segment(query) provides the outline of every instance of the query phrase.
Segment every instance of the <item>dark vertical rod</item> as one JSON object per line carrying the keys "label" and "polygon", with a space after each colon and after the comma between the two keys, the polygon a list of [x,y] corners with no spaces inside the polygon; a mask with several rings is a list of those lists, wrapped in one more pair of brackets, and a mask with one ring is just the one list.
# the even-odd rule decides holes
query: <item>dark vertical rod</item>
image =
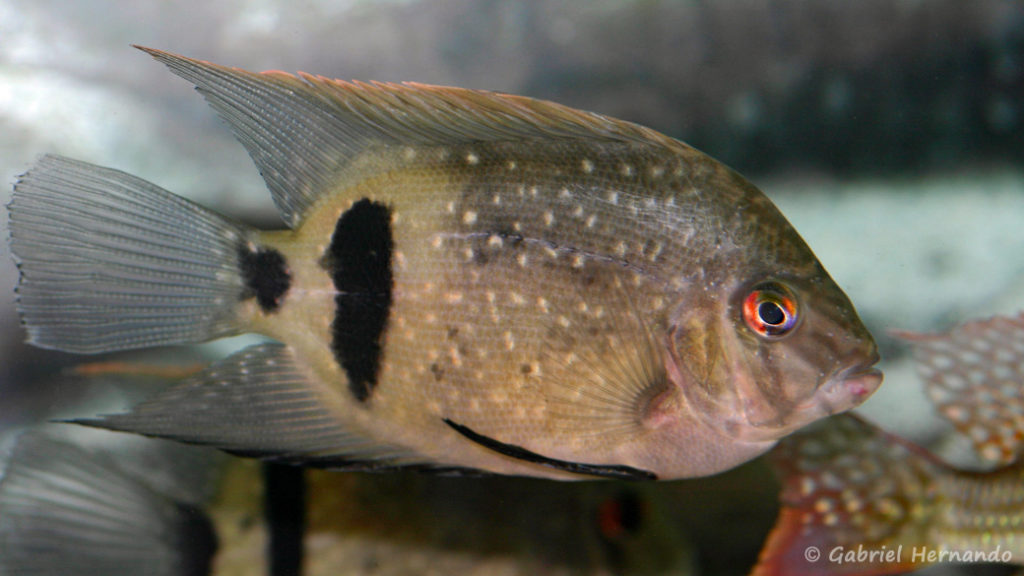
{"label": "dark vertical rod", "polygon": [[306,487],[304,470],[298,467],[268,463],[264,463],[263,470],[265,491],[264,498],[264,510],[268,534],[268,552],[269,576],[301,576],[303,569],[303,545],[306,523]]}

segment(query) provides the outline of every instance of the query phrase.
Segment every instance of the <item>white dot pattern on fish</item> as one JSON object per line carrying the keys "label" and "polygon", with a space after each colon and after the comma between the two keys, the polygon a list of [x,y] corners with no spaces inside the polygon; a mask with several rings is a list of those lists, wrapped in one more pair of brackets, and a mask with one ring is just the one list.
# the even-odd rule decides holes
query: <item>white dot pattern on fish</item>
{"label": "white dot pattern on fish", "polygon": [[822,526],[830,528],[829,535],[835,545],[879,545],[894,541],[903,527],[919,520],[913,515],[925,513],[925,509],[914,503],[917,498],[929,499],[928,472],[915,460],[908,459],[906,449],[881,436],[868,438],[864,433],[859,422],[837,419],[830,422],[830,428],[817,433],[807,432],[784,441],[773,456],[775,462],[791,480],[784,488],[783,502],[802,512],[803,536],[809,536]]}
{"label": "white dot pattern on fish", "polygon": [[1017,317],[970,322],[943,334],[931,335],[905,335],[913,346],[919,373],[926,384],[926,390],[941,414],[948,418],[960,432],[970,438],[983,460],[1002,465],[1015,461],[1024,449],[1024,319]]}
{"label": "white dot pattern on fish", "polygon": [[[417,366],[399,360],[394,368],[397,377],[414,381],[431,380],[459,393],[448,399],[478,410],[491,434],[515,443],[515,430],[528,430],[543,419],[547,402],[507,419],[492,416],[506,409],[501,403],[516,405],[537,400],[528,397],[554,365],[564,371],[574,343],[584,331],[606,335],[605,349],[623,349],[622,339],[639,338],[635,331],[655,328],[626,326],[634,320],[608,316],[601,298],[610,298],[636,311],[662,316],[669,306],[665,290],[677,290],[687,282],[677,269],[665,267],[663,257],[676,248],[670,263],[677,263],[694,229],[669,218],[679,213],[675,194],[660,198],[639,193],[644,172],[629,169],[630,178],[608,190],[607,173],[618,164],[599,164],[588,158],[579,162],[580,171],[602,181],[600,185],[579,182],[579,174],[570,174],[565,183],[549,180],[530,181],[531,175],[550,176],[550,167],[538,173],[536,163],[490,156],[474,151],[461,154],[470,173],[515,173],[515,179],[470,181],[461,202],[448,202],[443,211],[456,219],[456,232],[434,233],[428,241],[439,270],[460,270],[460,275],[440,283],[460,288],[439,292],[448,309],[441,315],[426,315],[418,323],[402,317],[397,333],[410,348],[425,340],[437,343]],[[650,237],[630,242],[630,223],[605,209],[626,206],[633,217],[642,212],[658,223]],[[615,269],[618,286],[611,294],[585,286],[608,265]],[[682,189],[683,172],[680,166],[671,175]],[[646,174],[669,178],[663,166]],[[470,415],[462,423],[472,428],[477,423]],[[495,387],[494,382],[510,382],[506,390]],[[537,278],[544,278],[549,286],[538,286]],[[701,218],[700,208],[687,218]],[[527,276],[512,273],[511,264]],[[578,236],[585,227],[587,238]],[[598,364],[600,356],[588,359]],[[546,426],[566,425],[557,421]]]}

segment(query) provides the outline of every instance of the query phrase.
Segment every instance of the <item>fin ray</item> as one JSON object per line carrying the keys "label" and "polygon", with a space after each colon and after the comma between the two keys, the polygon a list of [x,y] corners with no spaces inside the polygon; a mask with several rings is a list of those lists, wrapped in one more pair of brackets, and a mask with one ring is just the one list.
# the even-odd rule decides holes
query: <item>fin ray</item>
{"label": "fin ray", "polygon": [[969,322],[940,334],[919,334],[900,331],[896,335],[911,343],[918,372],[925,384],[926,391],[940,414],[951,422],[960,433],[971,440],[979,457],[990,465],[1003,466],[1019,460],[1024,451],[1024,377],[1024,314],[1013,317],[997,317]]}
{"label": "fin ray", "polygon": [[[762,550],[753,576],[860,574],[897,574],[911,570],[922,562],[908,552],[911,548],[931,545],[929,527],[938,522],[935,491],[929,488],[946,470],[920,449],[882,431],[851,414],[842,414],[815,424],[783,440],[771,453],[771,459],[783,483],[780,515]],[[863,555],[838,563],[831,561],[828,555],[837,549],[858,551],[858,547],[880,553],[900,547],[907,548],[901,557],[885,559]],[[821,553],[820,558],[805,555],[812,548]]]}
{"label": "fin ray", "polygon": [[201,207],[145,181],[122,172],[56,156],[46,156],[18,180],[10,207],[11,249],[19,266],[18,308],[33,345],[79,353],[96,353],[134,348],[203,341],[240,332],[231,306],[244,292],[237,261],[237,248],[249,231]]}
{"label": "fin ray", "polygon": [[155,576],[201,576],[207,575],[217,540],[207,517],[195,507],[170,500],[119,469],[115,462],[101,454],[37,433],[26,433],[19,438],[0,484],[0,574],[63,574],[79,576],[101,576],[111,574],[151,574]]}
{"label": "fin ray", "polygon": [[298,364],[290,349],[281,343],[265,343],[252,346],[215,363],[207,369],[174,385],[135,407],[130,412],[72,421],[81,424],[211,446],[236,454],[278,462],[315,465],[319,462],[330,462],[332,467],[344,467],[347,462],[358,461],[371,468],[423,463],[421,459],[398,447],[385,446],[344,425],[340,416],[330,408],[323,389],[315,385]]}
{"label": "fin ray", "polygon": [[374,147],[464,144],[482,142],[541,139],[581,139],[656,144],[681,150],[690,148],[676,140],[634,124],[530,98],[483,91],[409,83],[405,84],[348,82],[302,73],[295,75],[279,72],[255,73],[192,59],[137,45],[175,73],[193,84],[231,128],[254,160],[286,222],[293,228],[319,196],[337,184],[337,176],[356,156]]}

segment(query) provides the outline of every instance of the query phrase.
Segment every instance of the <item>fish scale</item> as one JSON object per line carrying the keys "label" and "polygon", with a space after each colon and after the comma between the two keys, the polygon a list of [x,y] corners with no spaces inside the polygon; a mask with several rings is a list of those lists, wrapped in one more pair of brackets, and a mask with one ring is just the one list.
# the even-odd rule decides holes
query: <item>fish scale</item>
{"label": "fish scale", "polygon": [[[881,382],[875,344],[850,303],[790,224],[759,190],[736,173],[682,142],[634,124],[525,97],[447,87],[338,81],[308,74],[254,73],[142,48],[195,86],[248,149],[289,229],[272,232],[250,229],[125,173],[49,156],[19,179],[11,205],[12,251],[20,263],[19,309],[34,344],[87,354],[152,345],[188,344],[240,333],[258,333],[275,341],[241,350],[124,412],[76,420],[83,424],[204,444],[267,460],[340,469],[437,468],[574,479],[602,476],[643,479],[701,476],[731,468],[768,450],[778,439],[815,420],[860,404]],[[103,278],[96,291],[81,291],[81,277]]]}

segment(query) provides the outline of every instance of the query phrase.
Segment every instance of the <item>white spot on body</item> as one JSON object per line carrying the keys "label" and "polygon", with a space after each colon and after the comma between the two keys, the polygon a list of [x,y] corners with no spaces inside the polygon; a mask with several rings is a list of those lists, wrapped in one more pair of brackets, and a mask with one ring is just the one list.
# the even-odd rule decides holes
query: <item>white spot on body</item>
{"label": "white spot on body", "polygon": [[456,347],[453,346],[448,349],[449,354],[449,358],[453,367],[460,368],[463,363],[461,355]]}
{"label": "white spot on body", "polygon": [[476,211],[471,210],[467,210],[463,215],[463,223],[469,225],[476,223],[478,216]]}
{"label": "white spot on body", "polygon": [[649,171],[651,178],[660,178],[664,174],[665,170],[664,166],[655,165],[650,167]]}
{"label": "white spot on body", "polygon": [[597,216],[595,215],[590,215],[586,220],[584,225],[588,228],[593,228],[597,220]]}
{"label": "white spot on body", "polygon": [[478,155],[473,152],[467,152],[465,159],[467,164],[471,165],[475,165],[479,163],[479,159]]}
{"label": "white spot on body", "polygon": [[511,171],[516,169],[517,167],[517,163],[513,160],[509,160],[506,165],[507,169]]}
{"label": "white spot on body", "polygon": [[489,247],[496,248],[501,248],[503,245],[503,241],[501,237],[497,235],[489,235],[487,243]]}
{"label": "white spot on body", "polygon": [[503,340],[506,350],[510,351],[514,350],[516,345],[514,336],[511,331],[505,331],[503,334]]}
{"label": "white spot on body", "polygon": [[559,198],[564,199],[568,199],[572,197],[572,194],[570,190],[566,187],[562,187],[559,192]]}
{"label": "white spot on body", "polygon": [[625,177],[629,177],[633,175],[634,171],[633,167],[630,164],[624,163],[620,166],[620,173]]}
{"label": "white spot on body", "polygon": [[590,159],[585,159],[581,161],[581,168],[584,173],[589,174],[594,171],[594,164]]}
{"label": "white spot on body", "polygon": [[551,211],[545,211],[543,215],[543,220],[546,227],[550,227],[553,225],[555,220],[554,215]]}
{"label": "white spot on body", "polygon": [[550,314],[550,309],[549,302],[543,297],[537,297],[537,304],[538,306],[544,314]]}
{"label": "white spot on body", "polygon": [[412,161],[416,158],[417,152],[414,148],[410,147],[404,147],[402,153],[404,161]]}
{"label": "white spot on body", "polygon": [[528,266],[528,259],[526,254],[517,254],[516,259],[517,263],[520,267],[525,268]]}
{"label": "white spot on body", "polygon": [[613,190],[608,193],[607,197],[607,201],[613,205],[617,205],[619,200],[619,195],[618,191]]}

